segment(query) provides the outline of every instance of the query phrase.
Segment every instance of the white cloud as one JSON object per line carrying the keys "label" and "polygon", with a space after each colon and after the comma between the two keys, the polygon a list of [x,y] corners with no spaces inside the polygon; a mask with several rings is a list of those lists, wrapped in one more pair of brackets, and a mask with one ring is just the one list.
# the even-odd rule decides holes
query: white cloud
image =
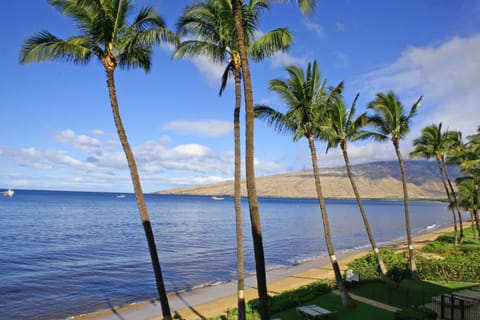
{"label": "white cloud", "polygon": [[409,108],[420,95],[425,95],[418,115],[413,122],[417,127],[412,128],[412,132],[428,124],[442,122],[445,128],[462,131],[465,135],[473,133],[479,124],[478,118],[480,95],[480,82],[478,78],[480,71],[480,61],[478,57],[480,50],[480,34],[467,38],[455,37],[436,47],[426,47],[422,48],[412,47],[402,53],[399,59],[390,65],[370,73],[365,78],[360,80],[365,85],[363,90],[369,96],[374,97],[375,92],[392,90],[400,96],[406,108]]}
{"label": "white cloud", "polygon": [[208,137],[223,137],[229,134],[233,130],[233,126],[232,122],[220,120],[201,120],[193,121],[181,120],[174,121],[164,124],[161,128],[164,130],[169,130],[174,131],[178,133],[184,133],[198,135]]}
{"label": "white cloud", "polygon": [[319,39],[325,39],[328,37],[327,33],[324,28],[320,25],[309,20],[305,20],[304,24],[307,29],[313,31]]}
{"label": "white cloud", "polygon": [[57,140],[63,143],[70,145],[79,150],[86,153],[99,153],[101,149],[101,144],[99,140],[85,135],[78,135],[72,130],[63,130],[56,135]]}
{"label": "white cloud", "polygon": [[279,52],[272,56],[271,61],[272,67],[276,68],[278,67],[282,67],[292,65],[301,65],[299,66],[307,65],[308,61],[309,60],[305,57],[295,57],[285,52]]}

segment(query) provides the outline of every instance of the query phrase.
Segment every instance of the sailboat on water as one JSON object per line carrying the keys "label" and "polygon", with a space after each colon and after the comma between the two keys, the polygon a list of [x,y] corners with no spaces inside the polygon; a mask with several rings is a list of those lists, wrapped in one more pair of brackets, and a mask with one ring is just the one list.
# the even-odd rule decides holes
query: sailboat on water
{"label": "sailboat on water", "polygon": [[5,191],[4,190],[3,195],[6,197],[13,197],[14,193],[15,192],[11,189],[9,189]]}

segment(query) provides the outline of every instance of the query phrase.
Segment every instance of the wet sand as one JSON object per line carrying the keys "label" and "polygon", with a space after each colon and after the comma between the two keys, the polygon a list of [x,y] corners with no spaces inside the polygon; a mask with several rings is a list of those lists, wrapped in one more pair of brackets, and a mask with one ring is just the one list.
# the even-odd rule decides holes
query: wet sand
{"label": "wet sand", "polygon": [[[236,280],[218,285],[200,288],[189,291],[177,293],[169,295],[169,303],[173,313],[177,313],[184,319],[200,319],[225,314],[228,310],[236,308],[237,301],[236,294]],[[267,275],[269,294],[274,295],[286,290],[294,289],[321,279],[333,279],[334,275],[327,256],[319,259],[288,268],[281,268],[269,271]],[[134,304],[110,309],[70,318],[77,320],[117,320],[121,319],[138,320],[161,320],[161,307],[158,301],[152,300]],[[453,226],[442,228],[426,230],[421,234],[414,237],[414,248],[418,249],[436,239],[439,235],[453,230]],[[371,248],[364,248],[337,254],[341,270],[345,270],[348,263],[368,252]],[[245,297],[247,301],[257,297],[255,275],[245,279]],[[407,246],[406,239],[378,246],[382,248],[393,248],[400,251],[406,250]]]}

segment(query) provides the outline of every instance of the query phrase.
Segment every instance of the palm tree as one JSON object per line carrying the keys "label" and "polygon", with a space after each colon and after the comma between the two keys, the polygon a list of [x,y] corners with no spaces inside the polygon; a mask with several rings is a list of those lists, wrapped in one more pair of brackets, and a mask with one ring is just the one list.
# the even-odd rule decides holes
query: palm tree
{"label": "palm tree", "polygon": [[21,50],[20,59],[21,64],[56,60],[85,65],[94,57],[98,58],[105,69],[112,112],[117,131],[127,160],[136,197],[139,212],[147,240],[155,276],[157,289],[162,308],[163,319],[171,319],[171,314],[168,302],[152,228],[143,194],[135,158],[127,138],[120,115],[114,79],[114,72],[117,66],[125,68],[141,67],[148,73],[151,66],[151,57],[154,46],[163,41],[170,43],[176,43],[176,36],[165,28],[164,20],[150,7],[143,8],[135,17],[133,23],[128,24],[126,20],[133,8],[130,0],[97,1],[75,0],[50,0],[50,4],[64,14],[73,18],[82,34],[65,39],[59,38],[47,31],[41,32],[27,39]]}
{"label": "palm tree", "polygon": [[[473,237],[477,239],[480,232],[480,220],[478,212],[480,204],[480,190],[478,185],[475,180],[472,176],[458,177],[456,181],[459,190],[459,194],[458,201],[460,206],[471,213],[472,221]],[[476,226],[476,229],[473,227]]]}
{"label": "palm tree", "polygon": [[[476,225],[477,237],[480,232],[480,226],[478,212],[478,207],[480,203],[479,199],[480,195],[480,126],[479,126],[476,134],[467,137],[467,142],[464,144],[458,144],[456,150],[452,154],[450,161],[456,160],[460,165],[459,171],[464,173],[465,176],[456,179],[457,186],[459,187],[459,203],[471,212],[472,220],[472,229],[474,224]],[[471,205],[469,207],[464,205],[467,203]]]}
{"label": "palm tree", "polygon": [[412,277],[416,279],[418,278],[413,246],[410,221],[408,192],[407,187],[407,181],[404,162],[399,148],[400,140],[404,138],[409,131],[411,120],[416,113],[422,96],[413,104],[408,114],[406,114],[402,103],[394,93],[391,91],[387,93],[377,93],[376,99],[368,104],[368,109],[374,109],[374,115],[369,118],[369,123],[375,127],[378,131],[371,133],[373,138],[378,141],[385,141],[389,139],[392,141],[399,163],[402,179],[402,183],[404,198],[404,203],[406,230],[408,247],[410,268],[412,273]]}
{"label": "palm tree", "polygon": [[[241,207],[241,168],[240,121],[241,97],[241,66],[235,27],[234,28],[232,7],[230,1],[207,0],[186,7],[182,16],[177,23],[179,34],[193,36],[193,39],[187,40],[180,43],[175,50],[174,57],[205,55],[215,62],[227,62],[219,94],[221,95],[226,87],[229,77],[233,75],[235,87],[234,128],[235,154],[235,169],[234,188],[237,244],[237,266],[238,300],[239,319],[245,319],[244,278],[243,237]],[[259,16],[262,9],[268,9],[268,2],[259,0],[252,1],[248,4],[242,4],[242,9],[247,42],[249,50],[249,56],[253,59],[258,61],[280,50],[286,50],[292,41],[292,37],[286,28],[281,28],[273,30],[254,40],[254,34],[257,29]]]}
{"label": "palm tree", "polygon": [[321,184],[315,144],[315,140],[320,134],[320,126],[325,118],[330,97],[333,96],[326,89],[326,80],[321,81],[321,75],[316,60],[313,64],[309,63],[305,74],[299,67],[293,65],[285,68],[289,75],[289,80],[274,79],[270,81],[270,90],[276,92],[288,106],[288,110],[285,114],[275,110],[267,106],[255,106],[255,112],[256,116],[263,119],[266,119],[268,124],[273,126],[279,133],[291,133],[295,142],[304,137],[307,139],[311,153],[312,164],[314,175],[315,185],[323,223],[324,233],[327,249],[340,293],[344,305],[352,308],[355,304],[346,290],[335,254],[331,239],[330,226]]}
{"label": "palm tree", "polygon": [[[413,141],[414,150],[408,154],[410,158],[414,158],[418,157],[428,159],[433,157],[436,159],[442,181],[449,203],[455,204],[450,209],[452,212],[454,223],[454,244],[457,245],[459,241],[462,242],[463,236],[463,226],[461,214],[456,204],[456,196],[454,190],[449,189],[448,182],[445,172],[446,165],[445,162],[445,158],[452,146],[452,140],[458,133],[451,131],[442,132],[442,122],[437,125],[433,124],[423,128],[421,136]],[[454,209],[456,208],[460,227],[460,239],[458,239],[457,217],[456,217]]]}
{"label": "palm tree", "polygon": [[[246,114],[245,133],[246,137],[245,156],[245,166],[247,190],[254,248],[258,291],[260,303],[260,315],[262,320],[270,320],[270,312],[264,260],[262,235],[258,202],[256,191],[254,159],[254,113],[253,92],[247,50],[247,45],[245,29],[243,24],[242,11],[242,0],[230,0],[232,5],[235,29],[237,33],[238,48],[243,75],[244,95]],[[315,0],[296,0],[302,12],[306,13],[314,9],[315,5]]]}
{"label": "palm tree", "polygon": [[[374,253],[377,259],[380,271],[386,280],[387,274],[387,269],[384,262],[373,235],[357,186],[354,180],[347,149],[347,142],[368,139],[370,136],[369,132],[363,129],[367,123],[367,117],[366,112],[355,118],[355,105],[359,95],[357,94],[348,112],[343,99],[340,93],[332,102],[329,106],[328,111],[328,124],[322,129],[324,137],[328,142],[326,153],[331,148],[336,148],[339,144],[343,155],[348,176],[359,207],[365,228]],[[342,84],[341,89],[344,89]]]}

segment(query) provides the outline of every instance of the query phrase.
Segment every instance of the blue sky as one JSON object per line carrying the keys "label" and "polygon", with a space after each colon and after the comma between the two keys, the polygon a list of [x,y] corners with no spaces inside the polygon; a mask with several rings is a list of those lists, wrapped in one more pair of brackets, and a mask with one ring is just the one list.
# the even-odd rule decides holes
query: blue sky
{"label": "blue sky", "polygon": [[[356,93],[361,93],[356,112],[362,112],[378,91],[394,90],[408,109],[420,95],[425,95],[418,114],[413,120],[411,132],[400,145],[405,156],[411,149],[411,143],[425,125],[442,122],[445,128],[461,130],[465,136],[473,133],[479,124],[480,98],[480,0],[409,0],[395,1],[373,0],[318,0],[315,14],[303,17],[294,4],[271,4],[271,10],[264,12],[260,22],[260,32],[266,32],[277,27],[289,27],[295,40],[289,51],[252,65],[255,103],[265,103],[283,111],[285,107],[276,95],[268,90],[269,79],[286,77],[285,65],[294,64],[304,67],[316,58],[328,84],[335,85],[344,79],[346,100],[349,105]],[[20,65],[18,61],[20,47],[26,38],[44,29],[62,37],[76,35],[72,20],[62,15],[42,0],[5,1],[0,12],[0,27],[3,32],[0,54],[0,188],[129,192],[133,190],[125,158],[118,140],[111,112],[103,67],[95,59],[87,66],[77,66],[60,62]],[[170,47],[156,48],[151,72],[116,70],[116,81],[120,110],[129,140],[137,160],[144,191],[149,192],[231,179],[233,175],[233,140],[232,119],[234,99],[232,85],[221,98],[218,91],[223,66],[213,65],[203,58],[172,60]],[[255,155],[257,177],[311,168],[310,154],[305,141],[292,142],[291,137],[279,135],[259,120],[255,124]],[[350,145],[349,150],[353,163],[396,159],[391,143],[368,143]],[[183,7],[192,1],[150,0],[136,0],[137,10],[144,5],[154,6],[165,19],[168,27],[173,30]],[[318,143],[320,167],[343,166],[343,159],[337,149],[325,154],[324,144]]]}

